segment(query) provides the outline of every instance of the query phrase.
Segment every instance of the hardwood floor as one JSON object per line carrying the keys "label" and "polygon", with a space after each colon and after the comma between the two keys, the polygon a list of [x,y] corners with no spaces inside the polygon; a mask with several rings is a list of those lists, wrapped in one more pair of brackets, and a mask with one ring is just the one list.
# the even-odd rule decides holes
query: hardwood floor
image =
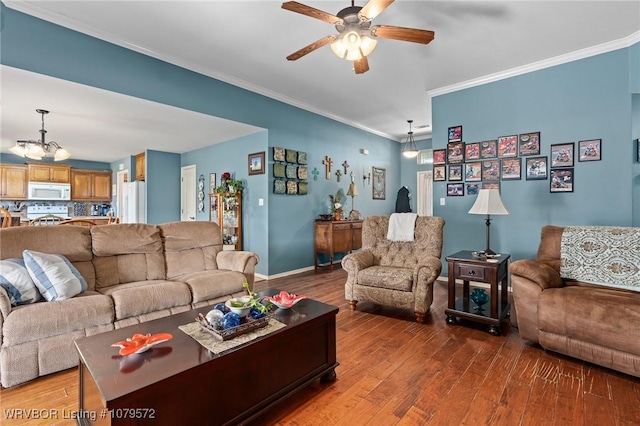
{"label": "hardwood floor", "polygon": [[[449,326],[445,324],[446,283],[436,282],[435,299],[425,324],[415,323],[412,312],[383,308],[367,303],[359,303],[357,311],[351,312],[344,298],[345,272],[339,269],[331,273],[308,273],[256,283],[257,290],[273,287],[307,295],[341,308],[337,318],[337,353],[340,366],[336,369],[337,381],[329,384],[315,383],[264,414],[251,426],[274,425],[487,425],[640,425],[640,379],[543,350],[520,339],[516,328],[507,327],[502,337],[489,336],[484,326]],[[13,388],[0,390],[0,425],[34,424],[74,425],[70,414],[77,409],[78,387],[77,370],[71,369]],[[42,414],[53,413],[59,418],[34,421],[6,419],[10,409],[37,409]]]}

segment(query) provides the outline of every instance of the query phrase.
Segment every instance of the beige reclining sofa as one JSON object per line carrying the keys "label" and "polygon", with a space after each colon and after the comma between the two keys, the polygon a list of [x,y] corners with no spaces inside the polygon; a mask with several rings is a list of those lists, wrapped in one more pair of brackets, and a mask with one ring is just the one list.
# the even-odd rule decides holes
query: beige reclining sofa
{"label": "beige reclining sofa", "polygon": [[24,250],[63,255],[75,266],[87,283],[87,291],[64,300],[44,301],[12,306],[10,297],[4,288],[0,286],[0,383],[5,387],[13,386],[41,376],[73,367],[79,363],[74,344],[75,339],[147,321],[223,301],[246,292],[242,284],[247,281],[253,289],[255,267],[259,260],[256,254],[249,252],[223,251],[221,233],[217,224],[210,222],[174,222],[161,225],[137,224],[102,225],[90,228],[78,226],[18,227],[0,229],[0,260],[22,258]]}

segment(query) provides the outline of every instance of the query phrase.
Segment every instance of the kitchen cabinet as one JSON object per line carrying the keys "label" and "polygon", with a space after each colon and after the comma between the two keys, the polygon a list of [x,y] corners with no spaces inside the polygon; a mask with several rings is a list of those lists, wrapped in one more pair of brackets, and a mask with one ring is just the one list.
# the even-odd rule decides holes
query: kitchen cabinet
{"label": "kitchen cabinet", "polygon": [[70,183],[70,166],[61,165],[39,164],[28,164],[29,180],[31,182],[63,183]]}
{"label": "kitchen cabinet", "polygon": [[146,175],[146,160],[145,162],[146,157],[145,152],[135,155],[135,181],[145,181]]}
{"label": "kitchen cabinet", "polygon": [[223,195],[216,193],[209,194],[210,220],[217,223],[221,229],[223,241],[223,250],[242,250],[242,193],[238,192],[234,194],[227,193]]}
{"label": "kitchen cabinet", "polygon": [[71,187],[71,199],[74,201],[111,201],[112,175],[112,171],[81,170],[79,169],[72,169],[71,174],[72,178]]}
{"label": "kitchen cabinet", "polygon": [[0,164],[0,197],[4,200],[26,200],[28,196],[27,186],[28,180],[28,169],[26,165],[8,164]]}

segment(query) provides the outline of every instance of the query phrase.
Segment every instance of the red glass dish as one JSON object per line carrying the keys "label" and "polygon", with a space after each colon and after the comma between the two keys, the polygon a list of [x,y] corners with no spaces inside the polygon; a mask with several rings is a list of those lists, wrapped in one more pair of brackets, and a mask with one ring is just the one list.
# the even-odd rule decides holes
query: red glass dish
{"label": "red glass dish", "polygon": [[111,345],[113,347],[120,347],[119,355],[124,356],[134,354],[138,354],[146,351],[156,345],[172,339],[174,337],[169,333],[159,333],[152,335],[149,333],[145,335],[136,333],[131,338],[127,338],[126,340],[117,342]]}

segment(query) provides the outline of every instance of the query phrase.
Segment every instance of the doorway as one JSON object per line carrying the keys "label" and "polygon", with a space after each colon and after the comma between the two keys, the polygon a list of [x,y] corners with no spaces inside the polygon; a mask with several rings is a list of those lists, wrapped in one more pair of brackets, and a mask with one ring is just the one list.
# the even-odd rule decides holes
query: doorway
{"label": "doorway", "polygon": [[417,213],[421,216],[433,216],[433,171],[419,171],[417,174]]}
{"label": "doorway", "polygon": [[194,165],[181,167],[181,221],[196,221],[196,166]]}

